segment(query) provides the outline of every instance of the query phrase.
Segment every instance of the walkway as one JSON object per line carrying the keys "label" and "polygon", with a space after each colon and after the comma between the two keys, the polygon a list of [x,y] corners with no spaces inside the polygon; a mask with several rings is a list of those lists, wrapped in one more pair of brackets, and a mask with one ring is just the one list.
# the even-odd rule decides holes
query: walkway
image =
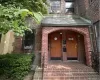
{"label": "walkway", "polygon": [[95,72],[94,71],[92,68],[85,65],[81,63],[77,62],[63,62],[63,63],[60,61],[51,61],[47,66],[47,68],[44,68],[43,76],[43,80],[99,80],[99,75]]}

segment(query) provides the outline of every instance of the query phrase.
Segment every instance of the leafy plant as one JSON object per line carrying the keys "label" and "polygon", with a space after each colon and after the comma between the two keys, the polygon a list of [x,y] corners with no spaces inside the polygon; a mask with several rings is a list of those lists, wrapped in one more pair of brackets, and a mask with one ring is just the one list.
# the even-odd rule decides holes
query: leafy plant
{"label": "leafy plant", "polygon": [[22,54],[8,54],[4,55],[0,55],[0,76],[6,76],[6,79],[15,80],[23,80],[24,77],[27,73],[28,75],[28,73],[30,70],[31,65],[32,61],[32,56],[34,59],[34,55],[30,54],[32,55]]}
{"label": "leafy plant", "polygon": [[18,35],[23,36],[26,30],[30,30],[31,32],[31,29],[27,26],[25,22],[27,22],[25,20],[27,19],[25,18],[30,16],[31,17],[38,23],[40,22],[43,16],[42,16],[41,12],[32,12],[27,9],[22,9],[10,6],[6,7],[5,7],[1,5],[0,6],[0,32],[3,34],[7,33],[9,30],[13,30],[15,33],[15,35],[20,36]]}
{"label": "leafy plant", "polygon": [[0,0],[0,3],[5,6],[8,6],[10,4],[15,6],[16,7],[24,8],[29,10],[31,11],[38,12],[42,12],[40,13],[46,14],[47,12],[47,4],[46,0],[9,0],[11,1],[7,0]]}

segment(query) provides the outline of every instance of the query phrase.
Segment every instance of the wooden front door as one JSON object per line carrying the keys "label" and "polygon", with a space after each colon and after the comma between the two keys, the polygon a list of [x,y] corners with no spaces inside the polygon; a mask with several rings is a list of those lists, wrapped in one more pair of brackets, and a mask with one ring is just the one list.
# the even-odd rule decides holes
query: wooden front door
{"label": "wooden front door", "polygon": [[77,42],[76,35],[73,33],[69,34],[67,34],[66,39],[66,43],[67,55],[67,60],[77,60],[78,55],[77,52],[78,52],[77,47]]}
{"label": "wooden front door", "polygon": [[61,59],[62,47],[61,48],[62,44],[61,46],[62,40],[62,35],[58,32],[54,32],[56,33],[52,33],[50,36],[50,56],[51,60],[60,60]]}

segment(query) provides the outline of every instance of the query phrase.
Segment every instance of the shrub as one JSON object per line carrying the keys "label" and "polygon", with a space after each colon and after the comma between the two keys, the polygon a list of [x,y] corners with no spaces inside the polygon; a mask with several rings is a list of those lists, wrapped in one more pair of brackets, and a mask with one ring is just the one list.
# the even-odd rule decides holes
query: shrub
{"label": "shrub", "polygon": [[97,54],[96,52],[91,54],[93,55],[91,56],[92,60],[92,66],[95,70],[95,71],[99,72],[99,54]]}
{"label": "shrub", "polygon": [[7,76],[5,77],[11,80],[23,80],[24,76],[27,75],[30,70],[32,61],[32,58],[34,58],[34,55],[30,54],[8,54],[4,55],[0,55],[0,76]]}

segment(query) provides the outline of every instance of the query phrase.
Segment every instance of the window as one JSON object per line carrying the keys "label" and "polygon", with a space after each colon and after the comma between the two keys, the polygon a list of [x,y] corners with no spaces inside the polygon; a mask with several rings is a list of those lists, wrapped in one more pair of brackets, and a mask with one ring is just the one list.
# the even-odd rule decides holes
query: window
{"label": "window", "polygon": [[32,50],[34,46],[33,43],[34,45],[34,32],[27,31],[26,30],[25,35],[23,39],[23,48],[27,50]]}
{"label": "window", "polygon": [[50,0],[50,13],[60,13],[60,9],[61,5],[60,0]]}
{"label": "window", "polygon": [[65,0],[65,12],[68,13],[74,13],[74,0]]}

